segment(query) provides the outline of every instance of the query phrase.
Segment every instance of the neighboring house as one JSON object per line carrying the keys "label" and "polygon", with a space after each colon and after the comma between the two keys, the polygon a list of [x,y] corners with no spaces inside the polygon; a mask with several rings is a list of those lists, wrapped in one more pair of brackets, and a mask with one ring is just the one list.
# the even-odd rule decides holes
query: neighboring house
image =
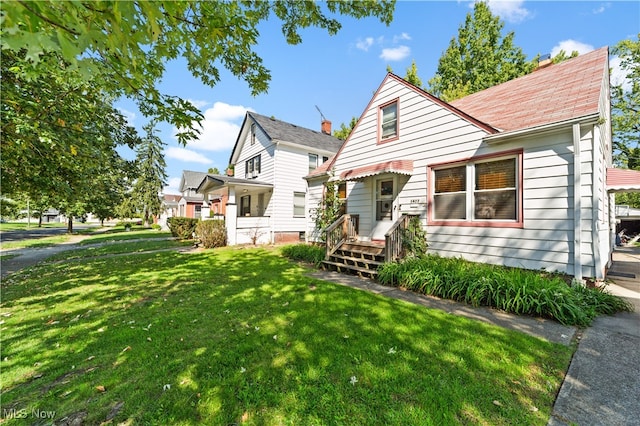
{"label": "neighboring house", "polygon": [[338,150],[343,141],[331,136],[331,122],[324,120],[320,131],[311,130],[248,111],[245,117],[230,157],[233,172],[233,176],[207,175],[200,180],[198,192],[208,197],[227,196],[225,220],[229,245],[252,243],[274,243],[305,240],[306,218],[309,205],[306,199],[307,183],[303,178],[318,167]]}
{"label": "neighboring house", "polygon": [[158,224],[164,229],[168,229],[167,222],[167,218],[178,216],[178,203],[182,197],[181,195],[165,194],[162,197],[162,211],[156,222]]}
{"label": "neighboring house", "polygon": [[[370,241],[385,241],[387,232],[405,214],[418,215],[425,227],[430,251],[445,256],[458,256],[474,261],[567,273],[580,280],[584,277],[604,278],[614,243],[613,197],[607,189],[607,172],[612,160],[608,49],[605,47],[563,62],[551,65],[527,75],[449,103],[444,102],[393,74],[387,74],[342,147],[329,163],[307,177],[310,200],[320,200],[326,181],[345,181],[346,213],[357,217],[358,239]],[[640,179],[636,178],[635,187],[640,189]]]}
{"label": "neighboring house", "polygon": [[178,216],[192,218],[200,218],[209,216],[209,208],[207,203],[203,194],[197,193],[197,189],[200,183],[207,174],[204,172],[200,172],[184,170],[181,178],[180,189],[182,196],[178,203]]}

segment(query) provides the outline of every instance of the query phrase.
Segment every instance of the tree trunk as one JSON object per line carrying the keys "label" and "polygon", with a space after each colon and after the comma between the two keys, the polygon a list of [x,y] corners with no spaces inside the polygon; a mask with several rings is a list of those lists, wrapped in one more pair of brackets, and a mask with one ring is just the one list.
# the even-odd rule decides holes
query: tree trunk
{"label": "tree trunk", "polygon": [[42,226],[42,215],[43,217],[42,212],[39,217],[38,227],[41,228]]}
{"label": "tree trunk", "polygon": [[69,234],[73,233],[73,217],[71,216],[69,216],[68,220],[67,233]]}

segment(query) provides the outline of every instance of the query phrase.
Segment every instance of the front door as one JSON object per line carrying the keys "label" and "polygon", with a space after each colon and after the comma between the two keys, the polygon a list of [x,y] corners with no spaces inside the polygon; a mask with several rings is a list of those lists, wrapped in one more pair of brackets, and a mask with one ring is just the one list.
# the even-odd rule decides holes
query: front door
{"label": "front door", "polygon": [[394,177],[378,178],[375,183],[374,216],[375,220],[372,235],[372,239],[377,240],[384,240],[384,236],[393,223],[396,218],[397,210],[395,207],[396,190],[395,189],[396,183]]}

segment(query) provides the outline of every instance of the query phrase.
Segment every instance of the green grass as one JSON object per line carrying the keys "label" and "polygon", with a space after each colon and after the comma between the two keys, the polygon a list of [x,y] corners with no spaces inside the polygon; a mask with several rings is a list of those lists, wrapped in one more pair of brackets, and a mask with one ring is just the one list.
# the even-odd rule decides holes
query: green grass
{"label": "green grass", "polygon": [[110,418],[113,424],[245,424],[256,425],[305,424],[423,424],[546,425],[573,349],[506,329],[307,277],[303,265],[285,260],[277,250],[224,248],[195,253],[160,252],[44,265],[8,277],[2,281],[2,404],[4,410],[54,410],[57,421],[66,416],[85,416],[84,424],[98,424]]}
{"label": "green grass", "polygon": [[124,228],[120,229],[116,229],[110,230],[104,233],[94,235],[80,242],[79,245],[85,245],[96,244],[139,239],[171,238],[171,232],[158,231],[146,229],[131,231],[124,231]]}
{"label": "green grass", "polygon": [[63,235],[53,236],[34,239],[29,239],[17,241],[2,242],[1,247],[3,249],[9,249],[32,248],[39,248],[48,247],[68,241],[72,236],[68,234]]}
{"label": "green grass", "polygon": [[168,240],[149,240],[128,242],[127,240],[119,240],[114,242],[104,243],[97,246],[88,246],[78,249],[70,250],[59,253],[47,258],[47,261],[51,261],[70,260],[129,253],[136,253],[148,251],[160,250],[181,247],[192,246],[191,242]]}
{"label": "green grass", "polygon": [[[9,231],[19,230],[34,229],[38,228],[38,223],[36,219],[29,224],[25,222],[8,222],[0,223],[0,232]],[[56,228],[65,227],[68,225],[65,223],[43,223],[41,228]]]}

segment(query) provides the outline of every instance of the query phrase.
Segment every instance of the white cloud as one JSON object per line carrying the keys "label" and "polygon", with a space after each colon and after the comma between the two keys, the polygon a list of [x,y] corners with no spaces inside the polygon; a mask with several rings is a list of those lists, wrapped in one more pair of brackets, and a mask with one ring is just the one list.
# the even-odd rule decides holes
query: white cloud
{"label": "white cloud", "polygon": [[402,60],[406,58],[410,55],[410,47],[403,45],[393,48],[384,48],[380,56],[383,60],[390,61],[398,61]]}
{"label": "white cloud", "polygon": [[355,45],[357,49],[365,51],[365,52],[369,50],[369,49],[374,43],[374,38],[372,37],[367,37],[364,39],[358,39],[358,40]]}
{"label": "white cloud", "polygon": [[166,194],[172,194],[179,195],[180,193],[180,188],[181,177],[173,177],[168,180],[168,184],[163,189],[163,193]]}
{"label": "white cloud", "polygon": [[412,39],[410,35],[408,33],[404,32],[399,35],[395,35],[393,38],[393,43],[395,44],[403,40],[410,40]]}
{"label": "white cloud", "polygon": [[560,42],[552,48],[551,52],[551,57],[556,56],[562,49],[569,56],[573,51],[577,51],[581,55],[589,52],[594,50],[594,46],[577,41],[569,39]]}
{"label": "white cloud", "polygon": [[176,147],[168,147],[165,151],[165,157],[175,159],[180,161],[196,163],[203,164],[211,164],[212,162],[210,159],[199,153],[188,149]]}
{"label": "white cloud", "polygon": [[598,7],[592,10],[593,15],[594,14],[598,14],[602,13],[607,9],[611,7],[611,3],[609,2],[601,4],[599,7]]}
{"label": "white cloud", "polygon": [[[239,132],[241,123],[247,111],[253,111],[252,109],[239,105],[230,105],[223,102],[215,102],[212,107],[205,110],[200,134],[197,140],[188,143],[187,147],[193,150],[220,151],[231,149],[234,145]],[[174,134],[178,131],[174,127]]]}
{"label": "white cloud", "polygon": [[134,125],[134,121],[136,117],[136,114],[123,108],[118,108],[118,111],[124,116],[127,121],[129,125],[133,126]]}
{"label": "white cloud", "polygon": [[611,85],[616,86],[621,85],[625,92],[630,92],[632,88],[631,80],[628,76],[628,71],[621,67],[621,59],[617,56],[615,56],[610,59],[610,64],[611,72],[610,79]]}
{"label": "white cloud", "polygon": [[206,106],[210,104],[210,102],[202,100],[200,100],[188,99],[188,101],[194,105],[197,108],[201,109]]}
{"label": "white cloud", "polygon": [[[492,13],[499,16],[500,18],[512,23],[518,23],[522,22],[531,16],[531,12],[527,9],[523,7],[524,0],[488,0],[487,3]],[[473,3],[469,6],[473,8]]]}

